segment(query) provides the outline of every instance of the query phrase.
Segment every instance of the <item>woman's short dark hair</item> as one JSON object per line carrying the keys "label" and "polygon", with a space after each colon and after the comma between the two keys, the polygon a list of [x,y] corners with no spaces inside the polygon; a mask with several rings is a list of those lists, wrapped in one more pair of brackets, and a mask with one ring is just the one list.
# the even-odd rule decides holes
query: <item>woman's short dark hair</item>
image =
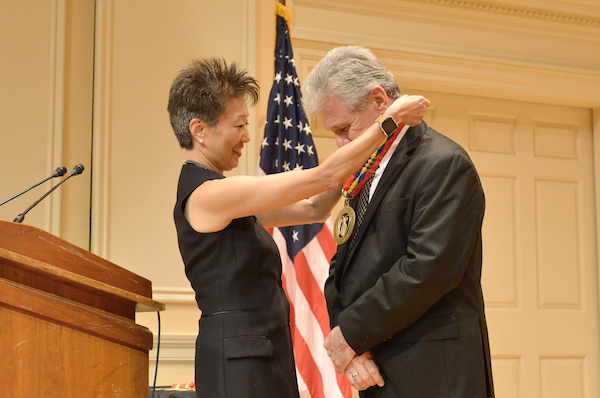
{"label": "woman's short dark hair", "polygon": [[252,107],[259,101],[259,87],[257,81],[252,77],[248,75],[246,70],[239,69],[235,61],[228,66],[224,59],[220,58],[205,59],[193,60],[191,64],[180,72],[173,82],[170,91],[168,106],[168,110],[172,127],[181,147],[187,149],[193,148],[192,139],[189,127],[190,121],[195,118],[199,119],[210,126],[215,126],[218,118],[226,112],[226,103],[229,98],[244,96]]}

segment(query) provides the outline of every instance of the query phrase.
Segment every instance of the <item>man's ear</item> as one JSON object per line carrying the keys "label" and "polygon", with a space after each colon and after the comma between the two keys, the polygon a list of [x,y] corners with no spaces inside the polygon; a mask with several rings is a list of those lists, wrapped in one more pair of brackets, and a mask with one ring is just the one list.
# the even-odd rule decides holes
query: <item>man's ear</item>
{"label": "man's ear", "polygon": [[387,94],[384,89],[380,86],[376,84],[371,91],[372,100],[374,101],[377,109],[380,110],[384,111],[387,107],[388,98]]}

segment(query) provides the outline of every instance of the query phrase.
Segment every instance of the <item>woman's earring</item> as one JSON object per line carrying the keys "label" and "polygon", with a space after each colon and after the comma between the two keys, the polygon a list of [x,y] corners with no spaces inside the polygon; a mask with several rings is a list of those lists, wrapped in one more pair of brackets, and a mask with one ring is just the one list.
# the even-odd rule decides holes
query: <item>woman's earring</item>
{"label": "woman's earring", "polygon": [[200,145],[201,144],[205,143],[204,142],[204,141],[201,137],[199,140]]}

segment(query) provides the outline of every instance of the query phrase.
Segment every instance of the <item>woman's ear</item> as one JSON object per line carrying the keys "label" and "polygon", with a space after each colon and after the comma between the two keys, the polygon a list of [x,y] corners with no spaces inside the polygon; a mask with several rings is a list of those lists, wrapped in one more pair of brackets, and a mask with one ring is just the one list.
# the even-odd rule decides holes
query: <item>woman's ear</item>
{"label": "woman's ear", "polygon": [[204,141],[204,129],[205,125],[203,121],[197,118],[195,118],[190,121],[189,126],[190,132],[193,140],[197,140],[201,145]]}

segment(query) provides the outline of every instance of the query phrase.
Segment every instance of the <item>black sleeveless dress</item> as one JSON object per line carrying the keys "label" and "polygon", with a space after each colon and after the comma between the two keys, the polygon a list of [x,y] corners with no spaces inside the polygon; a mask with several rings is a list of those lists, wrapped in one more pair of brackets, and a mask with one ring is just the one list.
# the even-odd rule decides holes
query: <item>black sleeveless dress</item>
{"label": "black sleeveless dress", "polygon": [[299,398],[289,324],[289,305],[282,286],[281,275],[281,263],[277,246],[269,234],[254,216],[235,219],[223,230],[212,233],[198,233],[189,224],[184,215],[185,204],[191,193],[206,180],[225,178],[221,175],[193,164],[186,163],[182,168],[179,181],[174,216],[180,250],[185,266],[186,274],[196,294],[196,300],[202,312],[196,344],[195,377],[197,396],[204,398],[239,398],[250,397]]}

